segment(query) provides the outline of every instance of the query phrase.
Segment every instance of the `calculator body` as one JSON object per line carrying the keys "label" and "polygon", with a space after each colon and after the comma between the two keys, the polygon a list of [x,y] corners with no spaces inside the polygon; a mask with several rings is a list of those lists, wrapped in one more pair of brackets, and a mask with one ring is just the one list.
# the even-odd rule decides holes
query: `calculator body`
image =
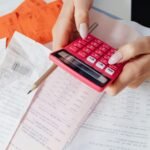
{"label": "calculator body", "polygon": [[104,90],[106,86],[107,86],[113,82],[118,76],[121,72],[124,65],[122,64],[108,65],[108,61],[111,56],[116,50],[101,40],[90,34],[89,34],[86,39],[83,39],[79,38],[74,41],[68,45],[63,49],[54,52],[50,54],[50,58],[54,63],[62,68],[80,80],[96,90],[100,92]]}

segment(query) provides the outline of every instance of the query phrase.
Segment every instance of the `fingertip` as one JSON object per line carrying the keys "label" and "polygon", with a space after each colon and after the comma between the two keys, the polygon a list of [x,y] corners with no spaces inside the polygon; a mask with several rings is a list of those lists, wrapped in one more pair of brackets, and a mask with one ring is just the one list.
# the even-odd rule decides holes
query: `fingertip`
{"label": "fingertip", "polygon": [[61,33],[60,36],[55,36],[55,37],[52,43],[52,48],[53,50],[57,50],[61,49],[67,45],[69,41],[69,34],[68,36],[66,32],[66,36],[63,36]]}
{"label": "fingertip", "polygon": [[123,56],[121,52],[118,51],[114,53],[110,58],[108,62],[111,66],[112,65],[120,62],[123,58]]}
{"label": "fingertip", "polygon": [[57,44],[54,42],[52,44],[52,50],[54,51],[59,50],[61,46]]}
{"label": "fingertip", "polygon": [[104,91],[109,95],[112,96],[116,96],[117,95],[117,91],[116,91],[112,88],[111,87],[107,87]]}
{"label": "fingertip", "polygon": [[81,38],[85,39],[87,37],[88,33],[88,27],[87,23],[81,23],[79,26],[79,33],[81,37]]}

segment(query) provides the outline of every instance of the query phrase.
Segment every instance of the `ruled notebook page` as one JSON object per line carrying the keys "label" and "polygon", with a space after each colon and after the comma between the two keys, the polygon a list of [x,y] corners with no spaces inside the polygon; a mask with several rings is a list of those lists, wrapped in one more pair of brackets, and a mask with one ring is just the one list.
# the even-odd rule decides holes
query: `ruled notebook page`
{"label": "ruled notebook page", "polygon": [[76,132],[87,116],[96,105],[102,95],[94,90],[91,89],[67,73],[60,69],[57,69],[46,81],[44,85],[37,96],[26,117],[16,135],[13,140],[9,150],[25,150],[29,149],[34,150],[34,149],[39,150],[61,150],[74,134]]}

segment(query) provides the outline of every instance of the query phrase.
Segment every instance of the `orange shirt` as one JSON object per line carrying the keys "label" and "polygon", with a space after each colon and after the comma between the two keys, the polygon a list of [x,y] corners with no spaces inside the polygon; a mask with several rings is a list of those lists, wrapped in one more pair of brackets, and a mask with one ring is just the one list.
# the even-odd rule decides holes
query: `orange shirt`
{"label": "orange shirt", "polygon": [[48,42],[52,40],[52,33],[51,33],[53,25],[54,25],[61,9],[62,5],[62,4],[61,0],[57,0],[48,4],[42,0],[26,0],[17,8],[11,13],[8,14],[4,16],[0,17],[0,38],[7,37],[9,41],[15,31],[16,31],[20,32],[29,37],[43,44]]}

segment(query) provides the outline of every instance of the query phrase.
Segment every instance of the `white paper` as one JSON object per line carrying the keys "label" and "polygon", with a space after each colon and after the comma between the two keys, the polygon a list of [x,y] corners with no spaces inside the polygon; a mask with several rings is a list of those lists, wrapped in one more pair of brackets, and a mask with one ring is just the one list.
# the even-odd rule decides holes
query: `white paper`
{"label": "white paper", "polygon": [[109,12],[109,13],[119,17],[127,20],[131,20],[131,2],[133,1],[129,0],[122,0],[124,1],[116,0],[94,0],[94,7],[98,8],[107,12]]}
{"label": "white paper", "polygon": [[124,23],[119,20],[117,20],[105,15],[102,13],[92,9],[90,12],[90,24],[97,23],[98,23],[98,27],[91,33],[93,34],[102,40],[110,45],[115,48],[118,48],[123,45],[133,41],[141,36],[140,32],[136,31],[133,27]]}
{"label": "white paper", "polygon": [[122,21],[120,22],[127,24],[127,25],[132,27],[133,28],[138,32],[141,34],[139,35],[146,36],[150,36],[150,28],[144,26],[139,24],[140,23],[137,23],[133,21],[120,20]]}
{"label": "white paper", "polygon": [[74,140],[70,146],[65,150],[99,150],[97,149],[106,150],[150,150],[150,91],[150,82],[145,82],[142,86],[135,90],[131,90],[127,89],[125,90],[117,96],[113,97],[106,95],[102,98],[101,102],[91,116],[82,127]]}
{"label": "white paper", "polygon": [[0,51],[4,49],[6,49],[6,38],[2,38],[4,39],[0,39]]}
{"label": "white paper", "polygon": [[27,95],[27,93],[29,89],[33,83],[34,79],[37,78],[37,73],[34,72],[28,63],[23,59],[17,58],[12,52],[8,53],[3,63],[0,67],[0,148],[1,150],[5,150],[21,120],[28,107],[30,103],[34,93],[30,94],[32,95]]}
{"label": "white paper", "polygon": [[3,61],[6,53],[6,38],[2,38],[4,39],[0,39],[0,65]]}
{"label": "white paper", "polygon": [[58,68],[47,80],[44,85],[40,92],[26,117],[13,140],[9,150],[32,150],[36,149],[37,150],[61,150],[64,146],[74,135],[87,116],[93,109],[98,102],[101,95],[96,91],[91,89],[70,75]]}
{"label": "white paper", "polygon": [[22,56],[23,58],[28,59],[28,61],[32,64],[39,74],[40,77],[48,68],[52,63],[49,59],[50,50],[49,49],[45,47],[41,44],[33,40],[18,32],[15,32],[13,36],[13,40],[12,38],[11,41],[10,41],[8,49],[10,49]]}
{"label": "white paper", "polygon": [[[40,75],[45,72],[42,71],[46,71],[49,66],[48,52],[48,48],[46,53],[42,55],[38,55],[34,54],[37,52],[42,53],[46,52],[45,47],[37,45],[37,47],[35,47],[34,42],[35,44],[35,42],[18,33],[16,33],[12,38],[11,45],[9,45],[6,51],[5,59],[4,60],[0,66],[0,148],[1,150],[5,150],[8,145],[14,134],[29,106],[35,93],[36,92],[34,92],[29,95],[27,95],[27,93],[31,88],[34,82],[39,78],[39,73]],[[33,55],[29,57],[28,58],[28,50],[27,50],[30,46],[32,49],[32,51],[30,51],[30,55]],[[35,56],[36,59],[34,61],[30,61],[30,58]],[[38,59],[38,64],[40,64],[39,68],[34,67],[37,65],[37,61]],[[20,55],[23,53],[25,55]],[[33,45],[34,45],[34,49],[33,50]]]}

